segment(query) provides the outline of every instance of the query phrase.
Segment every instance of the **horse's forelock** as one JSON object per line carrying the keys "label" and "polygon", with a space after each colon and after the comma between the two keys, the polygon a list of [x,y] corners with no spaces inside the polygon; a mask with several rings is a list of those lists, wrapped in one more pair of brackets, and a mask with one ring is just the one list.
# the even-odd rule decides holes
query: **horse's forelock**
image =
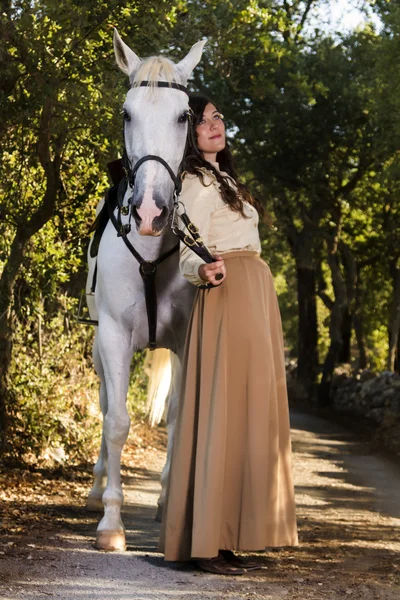
{"label": "horse's forelock", "polygon": [[154,57],[149,57],[142,62],[132,78],[131,83],[132,87],[139,87],[143,81],[149,81],[148,91],[155,95],[159,89],[156,85],[158,81],[164,81],[168,83],[180,83],[180,79],[177,72],[175,64],[166,57],[156,56]]}

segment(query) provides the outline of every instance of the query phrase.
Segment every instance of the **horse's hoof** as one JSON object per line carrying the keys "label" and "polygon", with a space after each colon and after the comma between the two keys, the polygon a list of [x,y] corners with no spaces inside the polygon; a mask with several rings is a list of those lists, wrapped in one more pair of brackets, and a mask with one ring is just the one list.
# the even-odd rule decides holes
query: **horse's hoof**
{"label": "horse's hoof", "polygon": [[93,496],[89,495],[86,502],[86,509],[91,512],[99,512],[103,511],[104,508],[103,503],[101,497]]}
{"label": "horse's hoof", "polygon": [[157,508],[157,512],[155,517],[155,521],[157,522],[161,522],[162,520],[164,505],[158,504]]}
{"label": "horse's hoof", "polygon": [[94,547],[99,550],[106,551],[126,551],[126,543],[125,536],[124,532],[118,531],[101,531],[97,533],[96,543],[95,541]]}

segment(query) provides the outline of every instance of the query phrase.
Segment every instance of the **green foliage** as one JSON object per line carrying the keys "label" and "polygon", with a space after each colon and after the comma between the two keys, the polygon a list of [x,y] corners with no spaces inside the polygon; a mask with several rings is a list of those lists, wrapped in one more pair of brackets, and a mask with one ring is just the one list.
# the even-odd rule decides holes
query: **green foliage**
{"label": "green foliage", "polygon": [[[71,297],[76,297],[84,286],[86,254],[89,228],[94,218],[94,208],[107,187],[106,162],[116,158],[121,150],[121,120],[119,109],[126,91],[126,79],[115,66],[112,47],[112,28],[114,24],[140,55],[150,55],[163,47],[174,19],[174,4],[161,0],[143,2],[91,1],[82,3],[71,0],[19,1],[3,3],[0,18],[0,32],[3,42],[0,52],[0,75],[2,82],[0,93],[0,317],[4,318],[0,325],[0,437],[7,413],[9,451],[22,456],[30,452],[37,458],[44,450],[61,444],[71,461],[81,457],[86,446],[89,453],[98,436],[91,443],[92,430],[99,432],[93,421],[92,396],[97,398],[95,379],[90,368],[80,357],[90,343],[81,329],[63,332],[59,314],[71,310]],[[38,310],[43,314],[43,356],[39,362],[36,333]],[[133,384],[136,402],[143,403],[144,382]],[[82,428],[84,421],[93,426]],[[50,409],[43,416],[45,405]]]}
{"label": "green foliage", "polygon": [[[394,300],[394,273],[399,267],[399,250],[398,153],[400,136],[398,83],[400,79],[398,55],[400,12],[398,4],[384,0],[375,2],[375,9],[383,19],[383,29],[378,34],[371,25],[354,32],[329,36],[321,30],[310,30],[310,17],[323,2],[247,2],[223,3],[216,0],[206,0],[200,3],[186,2],[177,15],[176,39],[184,46],[193,29],[208,36],[206,55],[195,75],[196,85],[214,98],[227,118],[228,130],[235,135],[233,146],[242,173],[252,189],[264,202],[279,232],[280,243],[266,228],[263,233],[265,253],[276,277],[287,343],[295,350],[297,346],[296,284],[291,277],[295,264],[324,275],[318,283],[328,302],[318,300],[317,309],[319,355],[322,363],[329,350],[331,309],[336,303],[347,302],[350,314],[361,319],[371,366],[381,369],[385,366],[389,312]],[[327,257],[333,251],[339,268],[336,274],[347,284],[347,299],[340,298],[333,284]],[[358,298],[362,298],[361,309],[355,305],[356,285]],[[351,263],[358,273],[351,283]],[[357,359],[354,335],[352,355]],[[282,277],[287,277],[287,286],[282,285]]]}
{"label": "green foliage", "polygon": [[[99,406],[98,379],[94,371],[91,356],[94,329],[77,324],[71,313],[65,309],[43,323],[41,319],[46,314],[39,309],[18,325],[11,369],[10,395],[14,400],[9,410],[10,422],[8,456],[33,464],[46,462],[51,464],[55,461],[62,463],[74,464],[93,461],[100,447],[102,417]],[[136,353],[132,364],[127,406],[133,420],[145,418],[145,411],[147,378],[143,369],[144,353]],[[76,311],[76,305],[71,302],[70,308]]]}
{"label": "green foliage", "polygon": [[[90,358],[92,335],[93,331],[66,322],[67,315],[61,313],[42,324],[39,312],[26,319],[24,325],[18,325],[11,370],[11,391],[14,401],[10,409],[10,454],[30,462],[42,461],[57,455],[62,463],[65,458],[69,463],[90,460],[99,444],[101,434],[98,399],[98,383],[92,367]],[[43,337],[39,348],[39,335]]]}

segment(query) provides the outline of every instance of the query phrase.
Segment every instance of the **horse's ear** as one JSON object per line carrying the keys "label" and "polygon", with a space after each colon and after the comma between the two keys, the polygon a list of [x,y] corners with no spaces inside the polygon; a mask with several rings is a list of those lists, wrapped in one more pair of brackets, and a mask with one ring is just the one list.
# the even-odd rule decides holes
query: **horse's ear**
{"label": "horse's ear", "polygon": [[206,40],[201,40],[192,46],[188,54],[177,64],[177,68],[180,73],[182,77],[183,83],[186,83],[191,73],[196,66],[200,61],[203,50]]}
{"label": "horse's ear", "polygon": [[140,58],[124,43],[118,33],[117,29],[115,27],[114,30],[113,42],[116,61],[121,70],[128,75],[132,73],[140,62]]}

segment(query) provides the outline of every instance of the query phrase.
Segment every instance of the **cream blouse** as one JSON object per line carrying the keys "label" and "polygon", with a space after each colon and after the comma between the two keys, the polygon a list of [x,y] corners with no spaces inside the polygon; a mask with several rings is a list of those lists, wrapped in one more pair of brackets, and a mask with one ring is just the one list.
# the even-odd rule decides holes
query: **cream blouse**
{"label": "cream blouse", "polygon": [[[248,250],[262,252],[258,230],[259,217],[256,209],[248,203],[244,203],[245,218],[239,213],[232,211],[222,199],[219,189],[220,186],[212,172],[204,169],[204,186],[198,176],[192,174],[186,175],[183,181],[180,199],[183,203],[190,219],[198,229],[204,243],[212,254],[222,254],[233,251]],[[198,273],[199,266],[205,263],[193,251],[181,242],[180,247],[180,270],[183,276],[192,283],[199,286],[204,284]],[[218,168],[217,162],[212,165]],[[228,176],[224,172],[220,174]]]}

